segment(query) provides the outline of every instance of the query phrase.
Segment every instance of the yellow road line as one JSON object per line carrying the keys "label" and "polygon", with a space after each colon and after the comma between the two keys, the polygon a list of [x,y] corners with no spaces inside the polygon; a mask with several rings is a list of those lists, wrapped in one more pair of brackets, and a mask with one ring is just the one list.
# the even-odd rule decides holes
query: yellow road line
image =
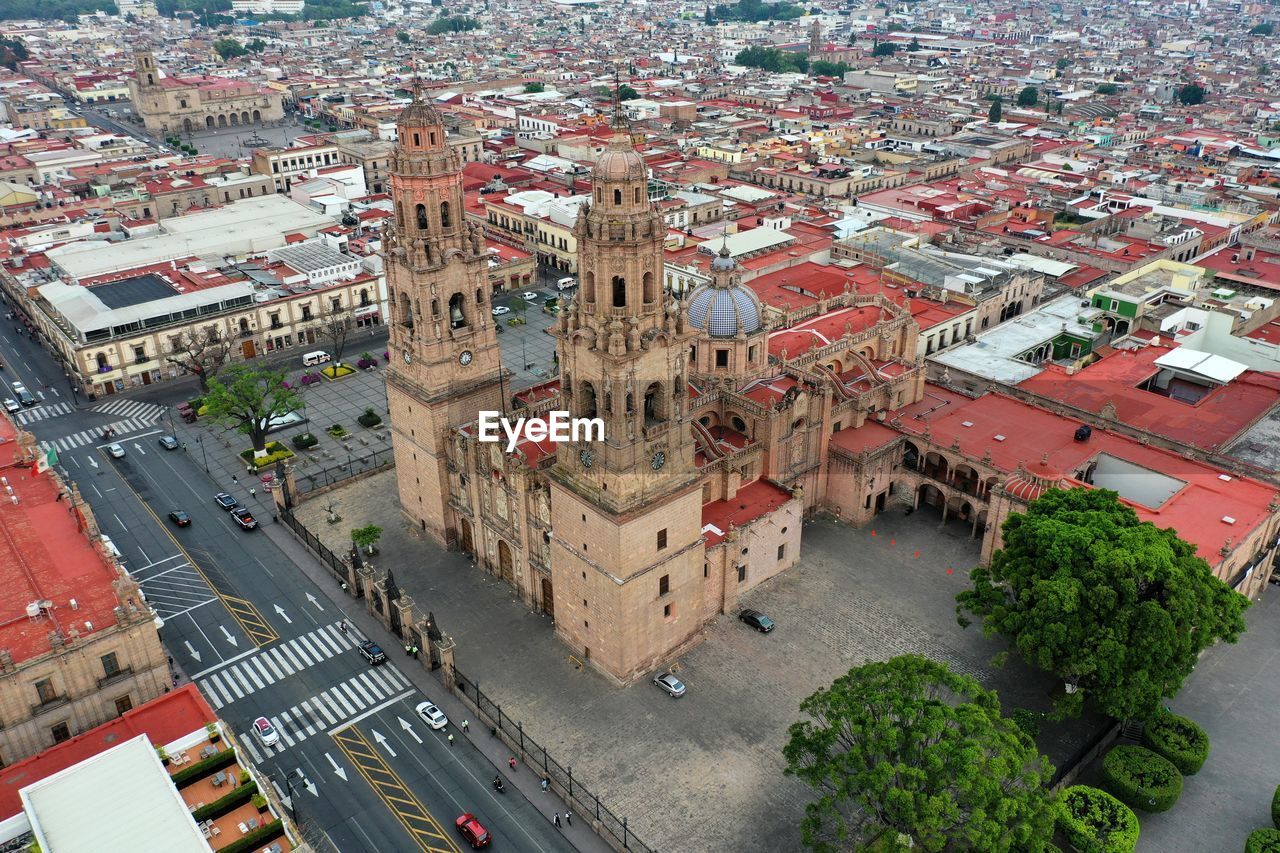
{"label": "yellow road line", "polygon": [[461,853],[451,834],[447,833],[438,822],[359,730],[352,726],[331,735],[337,746],[388,807],[422,849],[430,853]]}

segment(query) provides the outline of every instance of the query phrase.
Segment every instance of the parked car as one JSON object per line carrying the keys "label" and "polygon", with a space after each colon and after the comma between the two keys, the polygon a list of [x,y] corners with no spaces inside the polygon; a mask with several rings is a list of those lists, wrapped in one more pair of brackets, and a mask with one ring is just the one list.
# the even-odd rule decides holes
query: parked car
{"label": "parked car", "polygon": [[180,444],[177,438],[172,435],[165,435],[160,438],[158,442],[163,449],[170,450],[178,449]]}
{"label": "parked car", "polygon": [[257,527],[257,523],[250,511],[244,507],[238,507],[230,511],[234,521],[243,529],[248,530],[252,530]]}
{"label": "parked car", "polygon": [[369,640],[365,640],[359,645],[358,649],[361,655],[372,665],[377,665],[387,662],[387,657],[379,645]]}
{"label": "parked car", "polygon": [[491,312],[493,316],[498,316],[510,313],[510,308],[503,306],[495,306]]}
{"label": "parked car", "polygon": [[265,717],[260,717],[255,719],[252,726],[255,737],[263,747],[270,747],[279,743],[279,734]]}
{"label": "parked car", "polygon": [[686,693],[686,686],[672,673],[668,671],[660,674],[653,679],[653,683],[669,694],[673,698],[678,698],[682,696]]}
{"label": "parked car", "polygon": [[527,301],[536,301],[539,297],[538,293],[531,291],[526,291],[521,294],[522,298]]}
{"label": "parked car", "polygon": [[119,459],[126,456],[125,450],[121,444],[118,443],[110,444],[107,449],[109,454],[112,458]]}
{"label": "parked car", "polygon": [[775,626],[774,622],[766,615],[753,609],[747,608],[739,612],[739,619],[748,625],[763,633],[767,633],[773,630]]}
{"label": "parked car", "polygon": [[230,494],[223,492],[215,495],[215,502],[219,507],[229,511],[235,509],[238,505],[237,500]]}
{"label": "parked car", "polygon": [[169,513],[169,519],[179,527],[191,526],[191,517],[185,511],[179,510],[174,510]]}
{"label": "parked car", "polygon": [[20,404],[15,400],[11,398],[6,398],[4,401],[4,407],[7,412],[14,413],[21,410]]}
{"label": "parked car", "polygon": [[446,716],[440,709],[430,702],[422,702],[417,705],[415,709],[417,713],[430,728],[437,730],[444,728],[448,724],[448,720]]}
{"label": "parked car", "polygon": [[464,813],[456,819],[456,828],[473,849],[478,849],[489,845],[491,841],[491,836],[475,816],[469,813]]}

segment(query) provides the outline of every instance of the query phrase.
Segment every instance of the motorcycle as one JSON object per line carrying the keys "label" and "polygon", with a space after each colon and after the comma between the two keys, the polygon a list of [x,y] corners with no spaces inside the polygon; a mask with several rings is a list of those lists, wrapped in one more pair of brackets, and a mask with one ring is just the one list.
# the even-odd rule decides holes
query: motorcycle
{"label": "motorcycle", "polygon": [[493,782],[493,785],[496,791],[500,793],[505,793],[505,787],[501,779],[496,777]]}

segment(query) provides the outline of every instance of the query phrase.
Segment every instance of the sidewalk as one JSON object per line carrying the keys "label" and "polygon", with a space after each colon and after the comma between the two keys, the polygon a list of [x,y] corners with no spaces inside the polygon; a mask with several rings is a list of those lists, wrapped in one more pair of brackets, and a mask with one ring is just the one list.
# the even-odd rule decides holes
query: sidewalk
{"label": "sidewalk", "polygon": [[[563,826],[563,816],[568,810],[566,803],[554,793],[540,791],[540,778],[533,769],[520,764],[513,773],[507,763],[512,754],[503,741],[489,732],[478,720],[469,718],[470,710],[418,661],[416,665],[392,651],[392,660],[402,664],[401,669],[405,676],[450,718],[453,728],[462,745],[478,750],[493,768],[493,773],[503,778],[507,796],[523,796],[548,822],[558,812],[562,819],[561,833],[574,848],[585,853],[604,853],[613,849],[592,830],[590,818],[575,813],[572,826]],[[349,624],[387,649],[403,651],[403,644],[386,630],[378,620],[367,612],[361,600],[350,598],[336,586],[331,575],[284,524],[268,522],[260,527],[297,567],[318,586],[323,596]],[[463,719],[471,719],[469,733],[463,734],[460,724]]]}

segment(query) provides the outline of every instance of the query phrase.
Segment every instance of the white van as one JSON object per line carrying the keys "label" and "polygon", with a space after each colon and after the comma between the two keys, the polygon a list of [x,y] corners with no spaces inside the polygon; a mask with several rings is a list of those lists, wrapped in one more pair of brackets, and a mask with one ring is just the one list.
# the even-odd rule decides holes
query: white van
{"label": "white van", "polygon": [[331,355],[324,351],[315,351],[304,354],[302,358],[303,366],[313,366],[331,361]]}
{"label": "white van", "polygon": [[577,285],[577,281],[572,276],[559,279],[556,286],[558,290],[562,291],[573,288]]}

